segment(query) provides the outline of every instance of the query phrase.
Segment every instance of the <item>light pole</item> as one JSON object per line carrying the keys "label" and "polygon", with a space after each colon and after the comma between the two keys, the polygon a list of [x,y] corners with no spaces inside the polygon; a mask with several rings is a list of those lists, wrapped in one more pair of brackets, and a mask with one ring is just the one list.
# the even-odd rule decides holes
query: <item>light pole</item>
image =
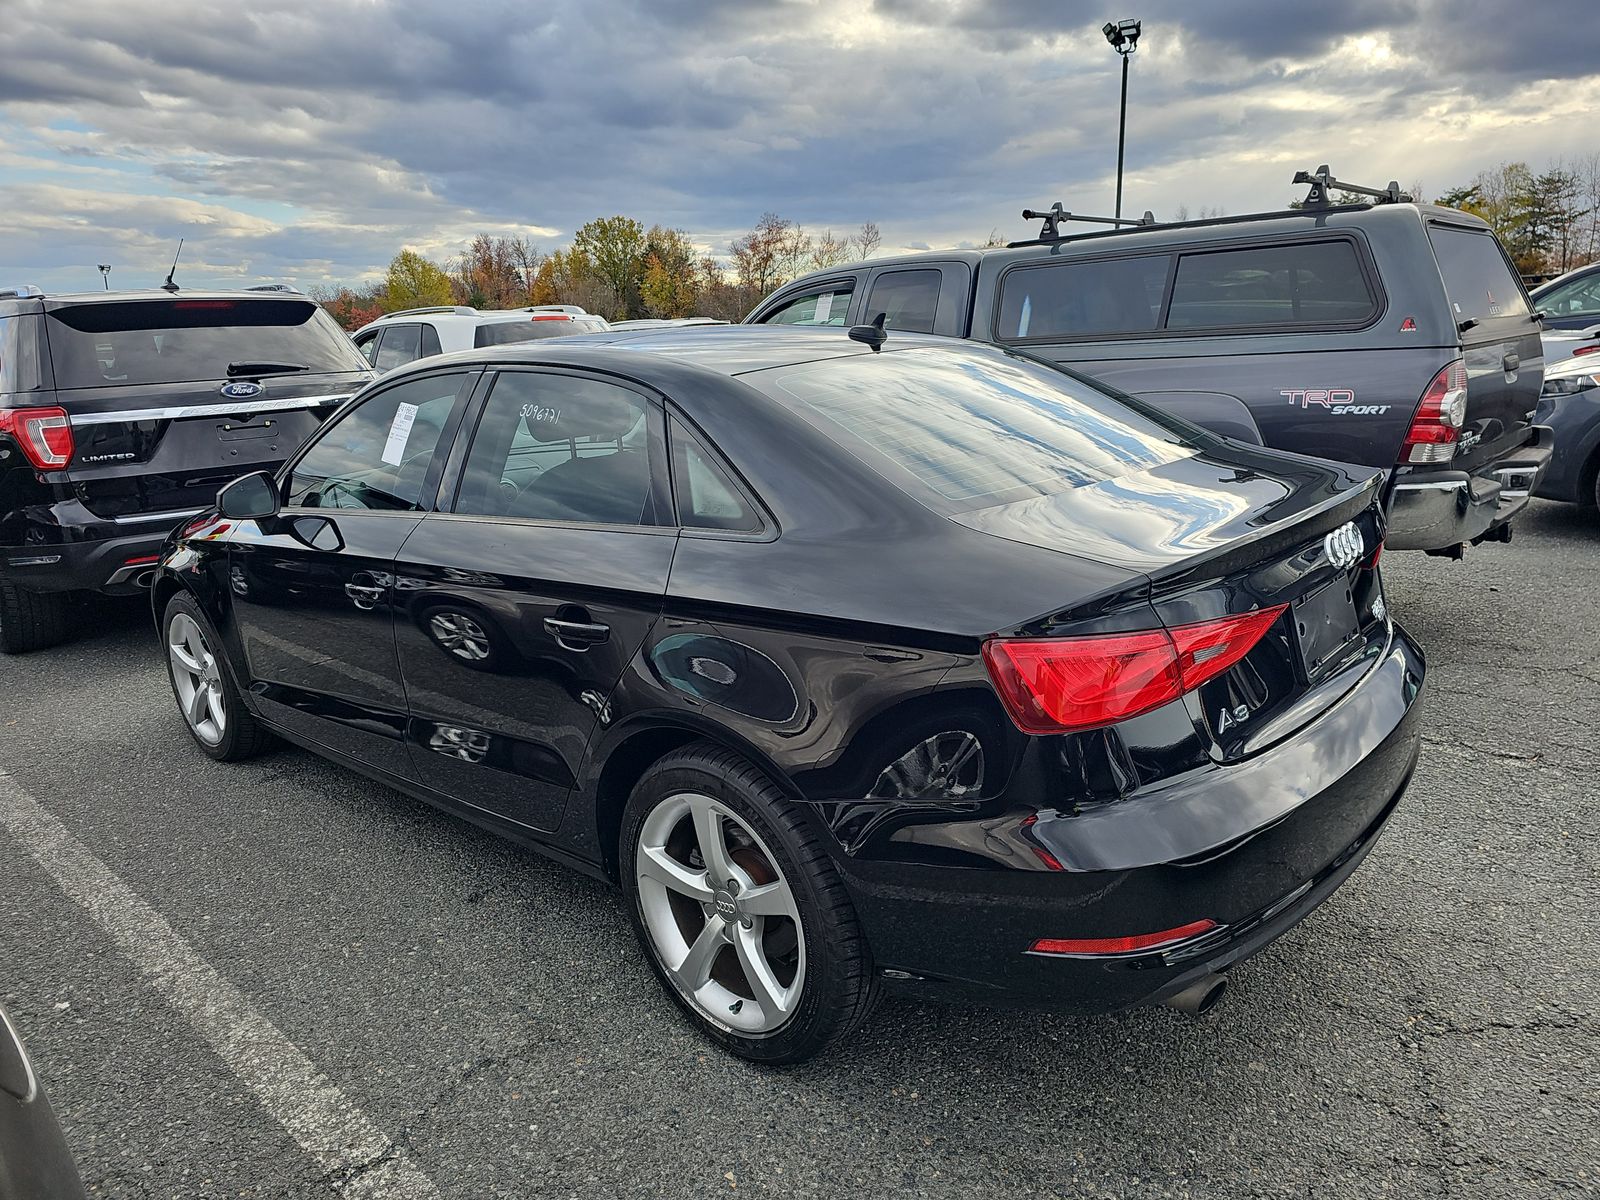
{"label": "light pole", "polygon": [[1133,19],[1124,19],[1117,22],[1107,22],[1102,29],[1103,34],[1122,59],[1117,166],[1115,217],[1120,219],[1121,211],[1129,58],[1135,50],[1141,30],[1141,21]]}
{"label": "light pole", "polygon": [[112,268],[111,264],[97,264],[100,272],[102,274],[105,286],[105,290],[109,290],[109,275]]}

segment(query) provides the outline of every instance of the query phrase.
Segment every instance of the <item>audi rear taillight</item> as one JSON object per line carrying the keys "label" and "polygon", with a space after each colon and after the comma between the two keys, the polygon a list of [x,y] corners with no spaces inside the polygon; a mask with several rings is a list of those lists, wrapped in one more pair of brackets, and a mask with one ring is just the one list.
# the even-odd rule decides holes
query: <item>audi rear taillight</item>
{"label": "audi rear taillight", "polygon": [[1056,734],[1101,728],[1159,708],[1226,672],[1248,653],[1285,609],[1282,605],[1237,616],[1159,630],[1048,639],[991,639],[981,649],[992,682],[1011,718],[1025,733]]}
{"label": "audi rear taillight", "polygon": [[1466,417],[1467,377],[1464,360],[1458,358],[1440,369],[1424,392],[1404,441],[1399,461],[1403,463],[1442,463],[1452,461],[1460,431]]}
{"label": "audi rear taillight", "polygon": [[32,466],[40,470],[55,470],[66,466],[74,453],[74,439],[69,417],[65,410],[57,407],[0,408],[0,434],[10,434]]}

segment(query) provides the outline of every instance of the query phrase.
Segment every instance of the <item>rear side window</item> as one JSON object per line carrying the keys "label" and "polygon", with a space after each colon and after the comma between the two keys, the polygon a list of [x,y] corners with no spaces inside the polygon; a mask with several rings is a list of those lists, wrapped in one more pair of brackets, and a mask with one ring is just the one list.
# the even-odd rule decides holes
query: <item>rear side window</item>
{"label": "rear side window", "polygon": [[670,424],[675,498],[679,524],[684,527],[755,533],[761,529],[762,522],[754,507],[719,462],[682,423],[675,419]]}
{"label": "rear side window", "polygon": [[1101,260],[1057,261],[1043,265],[1014,269],[1003,278],[998,335],[1001,339],[1062,338],[1149,332],[1157,330],[1172,257],[1168,254]]}
{"label": "rear side window", "polygon": [[652,524],[654,511],[649,404],[640,394],[607,381],[574,375],[508,371],[497,378],[475,432],[454,512],[531,520],[620,525]]}
{"label": "rear side window", "polygon": [[862,320],[870,325],[880,313],[885,314],[885,327],[894,330],[925,333],[933,332],[942,275],[936,268],[888,272],[878,277],[873,284]]}
{"label": "rear side window", "polygon": [[788,301],[779,309],[762,318],[762,323],[785,325],[824,326],[843,326],[853,290],[853,283],[845,282],[814,293]]}
{"label": "rear side window", "polygon": [[385,372],[414,361],[420,356],[420,327],[413,324],[399,324],[387,327],[383,332],[374,365],[378,371]]}
{"label": "rear side window", "polygon": [[938,511],[961,512],[1101,483],[1193,455],[1195,451],[1175,430],[1082,380],[1020,356],[939,349],[918,349],[840,359],[742,376],[812,421],[844,448]]}
{"label": "rear side window", "polygon": [[1429,234],[1456,322],[1525,315],[1529,312],[1525,294],[1497,240],[1491,232],[1431,224]]}
{"label": "rear side window", "polygon": [[1180,255],[1166,327],[1173,330],[1298,325],[1360,325],[1376,315],[1377,301],[1352,241],[1330,240]]}
{"label": "rear side window", "polygon": [[442,346],[436,329],[430,324],[422,324],[421,329],[421,336],[420,357],[427,357],[442,354]]}
{"label": "rear side window", "polygon": [[48,313],[48,339],[57,388],[127,386],[226,379],[230,361],[289,363],[302,367],[304,375],[365,370],[360,354],[333,320],[307,299],[197,299],[117,301],[66,306]]}

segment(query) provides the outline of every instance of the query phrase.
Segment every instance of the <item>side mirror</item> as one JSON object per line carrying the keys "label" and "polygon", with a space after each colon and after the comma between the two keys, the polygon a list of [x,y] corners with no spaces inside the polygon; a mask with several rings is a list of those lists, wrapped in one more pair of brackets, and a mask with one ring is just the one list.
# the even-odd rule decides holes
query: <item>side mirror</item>
{"label": "side mirror", "polygon": [[278,515],[280,506],[276,480],[268,472],[256,472],[234,480],[220,490],[217,497],[217,505],[222,515],[228,518],[262,520]]}

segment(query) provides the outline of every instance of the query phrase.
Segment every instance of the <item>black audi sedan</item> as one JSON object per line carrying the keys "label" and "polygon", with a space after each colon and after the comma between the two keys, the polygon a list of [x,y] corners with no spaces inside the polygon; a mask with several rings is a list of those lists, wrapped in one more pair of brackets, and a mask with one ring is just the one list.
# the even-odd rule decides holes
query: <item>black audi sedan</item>
{"label": "black audi sedan", "polygon": [[799,331],[738,326],[629,333],[601,345],[533,343],[431,358],[388,375],[352,398],[280,472],[239,478],[167,542],[152,598],[178,704],[200,749],[217,760],[245,759],[278,736],[620,884],[646,956],[670,995],[709,1036],[747,1059],[789,1063],[815,1054],[860,1023],[880,991],[1087,1013],[1158,1003],[1203,1012],[1222,994],[1222,972],[1299,921],[1355,870],[1396,806],[1417,760],[1423,657],[1386,610],[1378,566],[1384,520],[1379,474],[1225,440],[1049,364],[993,347],[864,329]]}

